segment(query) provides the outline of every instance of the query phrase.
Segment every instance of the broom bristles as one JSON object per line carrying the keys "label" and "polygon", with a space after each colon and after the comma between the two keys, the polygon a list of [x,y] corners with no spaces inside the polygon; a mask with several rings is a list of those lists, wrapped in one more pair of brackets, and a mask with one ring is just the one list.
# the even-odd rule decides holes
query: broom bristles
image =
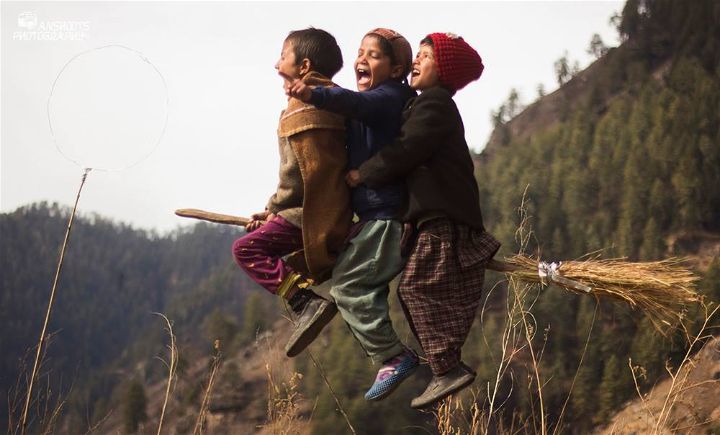
{"label": "broom bristles", "polygon": [[[632,308],[642,310],[661,334],[665,335],[682,321],[688,305],[701,301],[695,289],[695,283],[699,278],[682,265],[684,260],[675,258],[649,262],[629,262],[623,259],[596,259],[562,262],[557,270],[562,276],[590,287],[590,293],[580,292],[575,288],[553,281],[558,286],[572,292],[593,295],[600,298],[620,300],[629,304]],[[549,279],[542,279],[538,273],[539,260],[523,255],[516,255],[504,260],[517,268],[509,274],[514,278],[529,282],[546,284]]]}

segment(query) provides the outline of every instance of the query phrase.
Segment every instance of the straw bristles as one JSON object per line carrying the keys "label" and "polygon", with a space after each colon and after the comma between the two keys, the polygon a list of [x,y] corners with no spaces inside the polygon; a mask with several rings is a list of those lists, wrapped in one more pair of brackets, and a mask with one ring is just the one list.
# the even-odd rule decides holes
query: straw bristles
{"label": "straw bristles", "polygon": [[[700,297],[695,290],[695,284],[698,279],[692,272],[682,266],[683,259],[670,259],[648,262],[629,262],[622,259],[589,259],[585,260],[562,262],[557,271],[563,276],[591,287],[591,291],[587,294],[571,287],[554,282],[553,283],[569,291],[623,301],[635,309],[640,309],[648,316],[657,330],[664,335],[677,326],[684,316],[687,306],[700,301]],[[541,279],[538,273],[538,260],[524,255],[516,255],[504,260],[517,269],[508,273],[515,278],[528,282],[548,284],[548,279]]]}

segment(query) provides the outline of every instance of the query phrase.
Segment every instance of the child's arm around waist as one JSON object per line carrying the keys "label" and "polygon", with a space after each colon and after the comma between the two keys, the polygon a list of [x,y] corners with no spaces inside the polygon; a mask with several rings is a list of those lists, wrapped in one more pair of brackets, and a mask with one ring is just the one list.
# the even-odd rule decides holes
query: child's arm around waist
{"label": "child's arm around waist", "polygon": [[443,144],[445,138],[452,134],[454,129],[452,113],[456,113],[456,108],[446,91],[435,88],[426,91],[413,102],[408,117],[403,124],[400,137],[392,144],[385,147],[379,152],[360,166],[358,182],[364,183],[371,188],[377,188],[405,176],[432,156]]}

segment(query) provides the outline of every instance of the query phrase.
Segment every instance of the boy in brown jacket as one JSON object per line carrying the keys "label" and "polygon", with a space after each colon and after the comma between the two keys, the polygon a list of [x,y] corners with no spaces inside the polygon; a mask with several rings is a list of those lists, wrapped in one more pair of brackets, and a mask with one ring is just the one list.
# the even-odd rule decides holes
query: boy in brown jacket
{"label": "boy in brown jacket", "polygon": [[416,408],[426,407],[471,384],[476,373],[460,360],[461,350],[475,317],[481,298],[485,266],[501,246],[484,228],[479,203],[479,195],[473,164],[465,138],[462,119],[452,98],[455,92],[480,77],[483,67],[480,55],[462,39],[452,34],[432,33],[422,40],[411,71],[411,88],[423,92],[406,106],[400,138],[346,176],[352,186],[362,183],[374,188],[404,177],[410,194],[404,219],[415,224],[419,232],[417,240],[399,284],[398,292],[405,314],[427,357],[433,376],[424,393],[412,400],[411,406]]}
{"label": "boy in brown jacket", "polygon": [[[270,292],[286,299],[297,317],[296,328],[286,347],[287,356],[295,356],[314,340],[325,325],[333,318],[337,311],[334,303],[319,296],[307,287],[308,279],[321,282],[328,277],[350,227],[352,216],[348,188],[343,179],[347,160],[345,148],[345,120],[342,116],[318,109],[291,97],[287,108],[281,115],[278,130],[280,158],[279,184],[276,191],[269,200],[264,211],[253,215],[253,221],[245,227],[249,233],[234,242],[233,251],[236,262],[251,278]],[[342,68],[342,55],[334,37],[323,30],[310,28],[291,32],[284,42],[280,58],[275,66],[287,86],[293,80],[300,79],[309,85],[323,87],[334,86],[330,79]],[[299,264],[290,265],[283,257],[304,249],[304,255]]]}

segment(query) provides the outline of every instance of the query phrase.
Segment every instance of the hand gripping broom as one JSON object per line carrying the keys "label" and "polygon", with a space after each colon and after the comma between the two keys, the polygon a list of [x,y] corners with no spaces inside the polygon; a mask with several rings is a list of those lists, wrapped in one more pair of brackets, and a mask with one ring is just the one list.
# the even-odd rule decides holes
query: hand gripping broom
{"label": "hand gripping broom", "polygon": [[[493,259],[486,264],[488,269],[504,273],[515,279],[542,285],[554,284],[570,292],[590,295],[598,298],[620,300],[645,313],[659,332],[666,336],[682,319],[688,305],[701,301],[695,289],[695,284],[698,279],[690,270],[683,266],[683,260],[675,258],[648,262],[629,262],[622,258],[612,259],[589,258],[585,260],[554,262],[548,263],[522,254],[518,254],[501,260]],[[175,212],[178,216],[225,224],[243,226],[252,221],[246,218],[209,212],[195,209],[180,209]]]}

